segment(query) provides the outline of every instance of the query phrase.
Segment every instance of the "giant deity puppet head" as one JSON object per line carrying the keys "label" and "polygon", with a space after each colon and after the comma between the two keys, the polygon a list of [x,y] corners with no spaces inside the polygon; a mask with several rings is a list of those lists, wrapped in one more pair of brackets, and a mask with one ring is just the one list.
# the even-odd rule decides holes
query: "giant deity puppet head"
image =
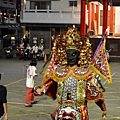
{"label": "giant deity puppet head", "polygon": [[89,39],[88,37],[84,35],[80,35],[77,30],[76,28],[69,28],[67,32],[62,34],[63,35],[60,35],[56,36],[54,46],[52,50],[52,51],[55,55],[55,62],[61,65],[68,65],[72,66],[76,64],[80,66],[81,67],[88,67],[89,63],[90,65],[92,52],[90,41],[89,43]]}

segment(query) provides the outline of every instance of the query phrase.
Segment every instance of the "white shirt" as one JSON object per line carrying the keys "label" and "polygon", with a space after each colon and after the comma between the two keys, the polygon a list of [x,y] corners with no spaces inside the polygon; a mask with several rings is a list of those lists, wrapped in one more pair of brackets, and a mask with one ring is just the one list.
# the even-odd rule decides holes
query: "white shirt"
{"label": "white shirt", "polygon": [[33,52],[37,53],[38,51],[38,46],[34,46],[32,47],[33,51]]}
{"label": "white shirt", "polygon": [[37,74],[36,71],[36,67],[34,66],[29,66],[27,70],[27,74],[26,83],[26,87],[33,88],[34,86],[34,76],[38,75]]}
{"label": "white shirt", "polygon": [[20,46],[20,48],[24,48],[24,43],[21,43]]}
{"label": "white shirt", "polygon": [[39,49],[43,51],[44,48],[42,44],[41,46],[40,44]]}
{"label": "white shirt", "polygon": [[37,37],[35,35],[33,38],[33,42],[34,44],[37,43]]}
{"label": "white shirt", "polygon": [[26,49],[31,50],[31,47],[29,46],[28,45]]}
{"label": "white shirt", "polygon": [[37,44],[37,40],[33,40],[33,43],[36,44]]}

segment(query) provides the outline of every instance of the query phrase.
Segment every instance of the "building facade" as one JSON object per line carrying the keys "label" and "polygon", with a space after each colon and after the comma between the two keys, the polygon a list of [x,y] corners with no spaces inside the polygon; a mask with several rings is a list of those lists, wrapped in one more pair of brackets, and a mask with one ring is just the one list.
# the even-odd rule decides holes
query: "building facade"
{"label": "building facade", "polygon": [[80,0],[36,0],[29,1],[27,0],[25,3],[23,11],[21,13],[21,25],[25,26],[25,30],[26,30],[25,34],[28,34],[30,41],[31,46],[32,44],[33,36],[36,35],[38,39],[38,43],[39,45],[40,36],[43,35],[45,39],[45,48],[47,52],[49,52],[51,48],[51,37],[54,35],[60,34],[63,30],[64,31],[68,29],[68,27],[72,27],[74,24],[79,30],[80,16]]}
{"label": "building facade", "polygon": [[19,32],[20,30],[21,32],[21,28],[19,22],[20,24],[20,18],[21,4],[21,0],[0,0],[0,34],[4,39],[5,37],[4,44],[6,44],[2,47],[5,47],[11,44],[9,44],[10,42],[10,36],[12,36],[13,35],[19,37],[16,39],[20,38],[23,33]]}
{"label": "building facade", "polygon": [[[83,17],[79,14],[81,14],[81,0],[24,0],[22,1],[23,9],[20,15],[20,22],[21,24],[24,28],[24,34],[28,36],[29,37],[30,45],[32,45],[33,37],[35,35],[37,36],[38,44],[39,42],[40,36],[43,35],[45,39],[45,48],[47,52],[50,52],[51,48],[51,37],[54,35],[60,34],[62,32],[68,29],[68,27],[76,26],[78,29],[79,31],[80,25],[80,17]],[[102,22],[101,17],[102,19],[103,6],[101,3],[97,2],[92,2],[87,4],[86,5],[86,28],[86,32],[88,32],[87,30],[93,30],[96,35],[102,34]],[[112,28],[114,24],[110,24],[109,23],[108,28],[112,25]],[[111,32],[115,32],[113,28],[112,30]],[[110,10],[110,5],[109,8],[109,12],[111,13]],[[108,20],[110,20],[110,15],[108,17],[109,17]],[[113,14],[111,14],[111,15],[113,16]]]}

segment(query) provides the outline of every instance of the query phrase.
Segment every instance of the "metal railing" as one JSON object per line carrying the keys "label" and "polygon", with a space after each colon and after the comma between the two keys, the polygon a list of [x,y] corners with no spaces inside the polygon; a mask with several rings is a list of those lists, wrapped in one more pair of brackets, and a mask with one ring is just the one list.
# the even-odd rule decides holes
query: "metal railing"
{"label": "metal railing", "polygon": [[23,10],[21,13],[21,22],[36,23],[67,23],[65,22],[72,24],[70,23],[75,23],[79,24],[80,22],[80,11],[70,10],[53,10],[47,9],[47,10],[31,9],[25,9],[27,10]]}

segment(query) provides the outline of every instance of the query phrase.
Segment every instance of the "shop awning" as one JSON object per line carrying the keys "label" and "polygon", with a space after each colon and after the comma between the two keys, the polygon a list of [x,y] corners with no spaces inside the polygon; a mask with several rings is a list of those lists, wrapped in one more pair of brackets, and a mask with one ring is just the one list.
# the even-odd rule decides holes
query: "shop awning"
{"label": "shop awning", "polygon": [[18,29],[16,30],[21,29],[21,28],[22,27],[17,24],[0,24],[0,28],[6,28],[14,30]]}

